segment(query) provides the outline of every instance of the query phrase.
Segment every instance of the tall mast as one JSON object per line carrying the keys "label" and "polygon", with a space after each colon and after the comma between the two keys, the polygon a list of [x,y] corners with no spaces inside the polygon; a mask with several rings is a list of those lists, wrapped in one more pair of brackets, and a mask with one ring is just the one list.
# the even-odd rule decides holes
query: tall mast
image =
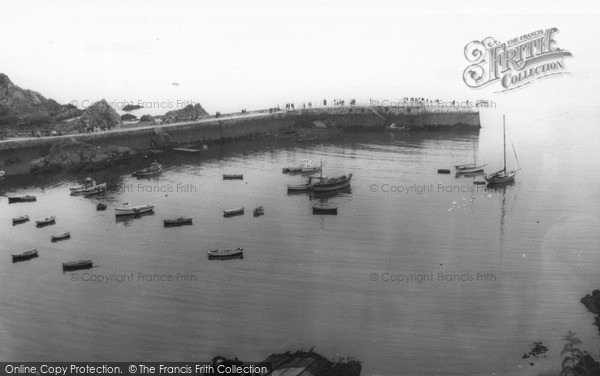
{"label": "tall mast", "polygon": [[504,162],[504,166],[503,170],[506,174],[506,151],[505,132],[505,115],[503,115],[503,150]]}
{"label": "tall mast", "polygon": [[322,176],[323,178],[322,171],[322,160],[321,158],[320,165],[320,181],[322,181]]}
{"label": "tall mast", "polygon": [[477,165],[476,156],[475,141],[475,138],[473,136],[473,142],[474,158],[474,167],[478,166]]}

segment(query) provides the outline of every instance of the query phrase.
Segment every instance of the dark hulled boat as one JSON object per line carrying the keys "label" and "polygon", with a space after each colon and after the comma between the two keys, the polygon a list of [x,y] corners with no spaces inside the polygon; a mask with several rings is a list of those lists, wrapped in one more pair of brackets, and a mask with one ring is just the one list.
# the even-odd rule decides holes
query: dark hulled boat
{"label": "dark hulled boat", "polygon": [[178,218],[165,219],[164,221],[164,225],[167,226],[178,226],[186,224],[192,224],[192,217],[180,217]]}
{"label": "dark hulled boat", "polygon": [[36,201],[36,196],[30,195],[23,195],[19,196],[10,196],[8,197],[8,201],[9,203],[28,202],[32,202]]}
{"label": "dark hulled boat", "polygon": [[345,188],[349,186],[352,176],[351,172],[348,176],[345,175],[337,177],[330,178],[324,177],[319,178],[317,182],[312,185],[312,190],[315,192],[325,192],[337,190]]}
{"label": "dark hulled boat", "polygon": [[12,254],[12,258],[13,262],[15,262],[27,260],[33,258],[38,257],[38,253],[37,249],[33,249],[33,250],[26,251],[18,253]]}
{"label": "dark hulled boat", "polygon": [[91,260],[77,260],[75,261],[63,262],[62,265],[64,271],[69,270],[87,269],[93,267],[93,261]]}
{"label": "dark hulled boat", "polygon": [[211,259],[228,259],[243,258],[243,248],[228,248],[226,249],[220,249],[212,250],[208,251],[208,258]]}

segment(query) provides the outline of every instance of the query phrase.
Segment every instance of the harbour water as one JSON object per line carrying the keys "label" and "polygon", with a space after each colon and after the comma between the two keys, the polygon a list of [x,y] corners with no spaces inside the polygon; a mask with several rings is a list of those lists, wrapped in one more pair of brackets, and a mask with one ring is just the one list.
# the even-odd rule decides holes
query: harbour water
{"label": "harbour water", "polygon": [[[533,374],[560,367],[561,337],[569,330],[576,331],[584,349],[597,350],[598,337],[592,316],[578,301],[598,287],[600,263],[598,224],[600,210],[597,150],[597,111],[591,110],[546,116],[525,112],[507,115],[507,127],[522,167],[513,186],[488,190],[472,183],[474,178],[437,174],[437,170],[473,160],[473,137],[478,145],[478,156],[489,172],[502,166],[502,122],[498,112],[483,113],[481,131],[462,133],[349,133],[324,143],[280,147],[267,140],[213,146],[201,154],[160,156],[165,171],[157,179],[137,180],[129,175],[143,164],[116,167],[92,175],[98,183],[106,181],[112,189],[106,198],[69,197],[69,188],[86,176],[69,174],[49,177],[23,177],[0,180],[0,230],[2,242],[0,263],[0,355],[10,361],[160,361],[207,360],[218,354],[258,362],[272,353],[311,347],[330,358],[351,356],[362,362],[365,375],[500,375]],[[323,161],[325,176],[353,173],[351,189],[331,195],[287,194],[286,184],[301,183],[304,176],[281,174],[281,168],[305,158]],[[114,207],[124,202],[157,205],[153,215],[115,220]],[[221,247],[244,247],[244,260],[209,261],[206,251]],[[542,341],[551,351],[533,368],[520,358],[534,341]],[[62,260],[94,259],[93,269],[62,273]],[[40,250],[39,258],[13,264],[9,254],[33,248]],[[193,216],[193,226],[163,228],[163,218]],[[311,206],[321,201],[338,207],[338,216],[312,214]],[[34,194],[38,202],[9,204],[6,194]],[[36,229],[34,219],[56,214],[56,224]],[[245,215],[224,219],[222,210],[245,206]],[[70,240],[50,243],[50,235],[71,231]],[[30,214],[32,221],[12,227],[10,218]],[[222,174],[244,173],[244,180],[223,181]],[[254,218],[250,209],[263,205],[266,215]],[[509,142],[508,167],[517,165]],[[107,211],[95,211],[97,202],[107,202]]]}

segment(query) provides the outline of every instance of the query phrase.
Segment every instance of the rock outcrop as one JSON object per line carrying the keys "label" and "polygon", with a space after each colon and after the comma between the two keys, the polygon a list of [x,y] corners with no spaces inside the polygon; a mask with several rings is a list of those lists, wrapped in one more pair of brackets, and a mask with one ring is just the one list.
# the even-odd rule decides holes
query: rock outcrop
{"label": "rock outcrop", "polygon": [[587,310],[591,313],[595,315],[595,323],[600,333],[600,290],[594,290],[592,294],[588,294],[579,301],[587,308]]}
{"label": "rock outcrop", "polygon": [[179,146],[179,143],[173,140],[172,139],[168,134],[164,133],[156,133],[152,138],[151,145],[153,150],[154,149],[170,149],[175,148]]}
{"label": "rock outcrop", "polygon": [[44,125],[63,120],[79,116],[83,111],[71,105],[62,105],[51,99],[47,99],[39,93],[31,90],[23,89],[13,84],[6,74],[0,73],[0,125],[20,126],[35,125]]}
{"label": "rock outcrop", "polygon": [[61,171],[87,172],[99,170],[130,160],[136,156],[137,152],[131,148],[114,146],[112,145],[104,147],[96,146],[71,139],[65,139],[52,145],[47,155],[39,162],[32,167],[31,173],[51,173]]}
{"label": "rock outcrop", "polygon": [[132,121],[137,120],[137,116],[136,116],[132,114],[123,114],[125,115],[121,115],[121,120],[124,121]]}
{"label": "rock outcrop", "polygon": [[150,115],[143,115],[142,117],[141,115],[139,122],[154,122],[154,117]]}
{"label": "rock outcrop", "polygon": [[[262,362],[265,366],[270,365],[270,374],[277,375],[289,374],[298,375],[329,376],[360,376],[362,370],[362,366],[361,362],[350,358],[333,360],[333,361],[327,359],[323,356],[311,350],[307,351],[301,350],[293,353],[288,352],[281,354],[272,354]],[[226,367],[236,366],[241,367],[247,364],[237,358],[230,359],[220,356],[212,358],[211,364],[215,367],[222,365]]]}
{"label": "rock outcrop", "polygon": [[209,115],[202,107],[198,102],[194,105],[191,104],[180,110],[175,110],[167,112],[164,116],[167,117],[174,117],[179,119],[188,118],[193,119],[199,117]]}
{"label": "rock outcrop", "polygon": [[93,128],[98,127],[102,129],[109,129],[115,126],[122,124],[121,118],[115,110],[103,99],[88,107],[77,121],[77,126],[84,129],[87,128]]}
{"label": "rock outcrop", "polygon": [[138,105],[127,104],[129,105],[125,105],[122,109],[124,111],[131,111],[143,108],[142,106]]}

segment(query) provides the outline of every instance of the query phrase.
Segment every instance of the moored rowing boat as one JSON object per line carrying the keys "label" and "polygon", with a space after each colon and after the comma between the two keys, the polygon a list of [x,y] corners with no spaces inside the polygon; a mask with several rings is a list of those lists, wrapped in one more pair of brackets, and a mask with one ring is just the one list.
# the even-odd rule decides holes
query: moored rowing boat
{"label": "moored rowing boat", "polygon": [[242,214],[244,213],[244,208],[243,206],[238,208],[228,209],[224,210],[224,216],[230,216]]}
{"label": "moored rowing boat", "polygon": [[243,174],[223,174],[223,180],[243,180]]}
{"label": "moored rowing boat", "polygon": [[136,215],[153,211],[154,205],[147,204],[143,205],[130,205],[129,203],[125,202],[122,207],[115,208],[115,215],[118,216],[132,215]]}
{"label": "moored rowing boat", "polygon": [[12,257],[13,262],[18,261],[30,259],[38,256],[38,252],[36,248],[31,250],[13,254],[11,255]]}
{"label": "moored rowing boat", "polygon": [[32,202],[36,201],[36,196],[30,195],[23,195],[21,196],[9,196],[8,199],[9,203],[26,202]]}
{"label": "moored rowing boat", "polygon": [[156,161],[151,164],[151,166],[137,171],[132,174],[132,176],[138,177],[138,178],[154,176],[160,174],[162,171],[162,165],[156,162]]}
{"label": "moored rowing boat", "polygon": [[51,216],[36,220],[36,224],[39,226],[42,226],[51,224],[55,223],[55,216]]}
{"label": "moored rowing boat", "polygon": [[12,218],[12,223],[15,224],[23,223],[29,221],[30,218],[29,215],[25,215],[21,216]]}
{"label": "moored rowing boat", "polygon": [[350,186],[350,183],[352,176],[351,172],[348,176],[344,175],[339,177],[327,178],[323,177],[312,186],[313,192],[324,192],[342,189]]}
{"label": "moored rowing boat", "polygon": [[75,260],[77,261],[62,262],[63,270],[68,270],[85,269],[90,268],[94,265],[92,260]]}
{"label": "moored rowing boat", "polygon": [[62,240],[70,238],[70,232],[65,232],[60,234],[54,235],[51,236],[51,240],[54,241]]}
{"label": "moored rowing boat", "polygon": [[243,248],[230,248],[226,249],[220,249],[212,250],[208,251],[208,255],[209,259],[215,259],[238,258],[243,258]]}
{"label": "moored rowing boat", "polygon": [[164,221],[164,225],[169,226],[174,226],[186,224],[192,224],[192,217],[178,217],[180,218],[165,219]]}

